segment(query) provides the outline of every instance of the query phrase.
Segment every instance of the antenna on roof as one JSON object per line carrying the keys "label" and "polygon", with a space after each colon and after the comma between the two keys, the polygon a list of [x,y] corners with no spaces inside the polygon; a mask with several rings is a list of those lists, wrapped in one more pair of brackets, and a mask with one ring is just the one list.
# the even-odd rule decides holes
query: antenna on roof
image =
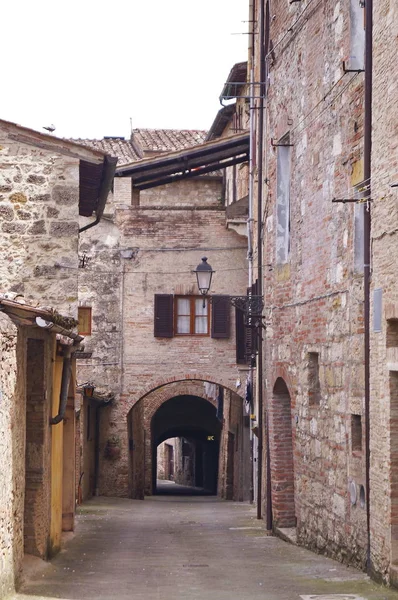
{"label": "antenna on roof", "polygon": [[130,135],[132,135],[133,131],[132,117],[130,117]]}

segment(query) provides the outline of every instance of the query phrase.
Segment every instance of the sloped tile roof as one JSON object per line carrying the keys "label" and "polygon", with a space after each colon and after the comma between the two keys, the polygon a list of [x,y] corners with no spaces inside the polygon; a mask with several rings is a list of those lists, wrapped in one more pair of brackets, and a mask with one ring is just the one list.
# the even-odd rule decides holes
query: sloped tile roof
{"label": "sloped tile roof", "polygon": [[141,159],[143,154],[140,155],[137,150],[130,141],[123,138],[113,137],[106,137],[103,139],[76,139],[72,141],[88,147],[103,151],[112,156],[118,158],[118,165],[129,163]]}
{"label": "sloped tile roof", "polygon": [[204,142],[208,131],[198,130],[186,130],[164,129],[133,129],[132,136],[133,143],[141,147],[143,152],[162,152],[182,150]]}

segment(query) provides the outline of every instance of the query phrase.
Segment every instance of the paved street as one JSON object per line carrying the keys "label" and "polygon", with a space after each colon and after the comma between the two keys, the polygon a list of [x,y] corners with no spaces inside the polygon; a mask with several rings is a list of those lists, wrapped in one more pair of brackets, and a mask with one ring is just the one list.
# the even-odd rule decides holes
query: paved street
{"label": "paved street", "polygon": [[213,497],[190,497],[163,495],[140,501],[110,498],[96,498],[81,507],[75,536],[67,542],[65,549],[50,563],[41,566],[14,600],[70,599],[175,600],[308,600],[319,594],[317,600],[353,600],[358,598],[370,600],[398,600],[398,593],[376,585],[361,573],[265,534],[263,523],[256,520],[254,509],[248,505],[220,501]]}

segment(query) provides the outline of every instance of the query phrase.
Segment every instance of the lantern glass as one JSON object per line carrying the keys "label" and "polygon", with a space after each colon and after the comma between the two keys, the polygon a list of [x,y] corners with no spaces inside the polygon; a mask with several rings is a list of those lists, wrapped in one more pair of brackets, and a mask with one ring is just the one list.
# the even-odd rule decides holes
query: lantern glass
{"label": "lantern glass", "polygon": [[207,258],[203,257],[201,263],[197,267],[195,271],[197,278],[197,282],[199,290],[202,295],[206,295],[210,289],[213,272],[212,268],[207,262]]}

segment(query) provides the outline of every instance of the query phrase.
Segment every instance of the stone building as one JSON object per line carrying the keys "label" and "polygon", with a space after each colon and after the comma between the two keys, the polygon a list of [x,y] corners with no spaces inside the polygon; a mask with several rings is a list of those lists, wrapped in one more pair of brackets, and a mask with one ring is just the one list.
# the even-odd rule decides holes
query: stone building
{"label": "stone building", "polygon": [[398,454],[397,450],[398,362],[398,289],[396,271],[398,207],[398,188],[392,186],[398,182],[398,138],[397,134],[398,120],[397,93],[398,8],[395,3],[375,2],[373,14],[373,102],[371,172],[371,181],[365,181],[366,195],[371,197],[371,244],[370,337],[370,543],[372,571],[397,586],[398,543],[397,482]]}
{"label": "stone building", "polygon": [[263,246],[259,248],[255,238],[255,254],[264,258],[255,261],[265,303],[264,368],[264,463],[262,500],[266,508],[267,524],[276,531],[287,528],[303,545],[361,567],[366,564],[367,538],[365,485],[366,480],[364,430],[363,202],[341,202],[347,198],[360,199],[363,176],[363,66],[364,48],[363,10],[357,2],[309,4],[260,1],[253,9],[254,35],[248,69],[254,83],[253,101],[256,124],[256,171],[254,190],[256,229],[262,228]]}
{"label": "stone building", "polygon": [[[230,141],[197,143],[204,140],[205,132],[158,130],[134,130],[132,140],[111,139],[81,141],[119,155],[119,165],[112,198],[99,226],[82,235],[80,250],[87,257],[86,267],[80,271],[79,294],[80,313],[89,319],[84,329],[85,349],[92,356],[79,361],[78,378],[81,384],[90,381],[101,393],[112,393],[116,398],[105,407],[90,411],[90,417],[97,420],[97,441],[90,450],[83,443],[83,462],[98,466],[97,481],[90,486],[83,480],[84,498],[94,493],[141,498],[155,491],[157,445],[168,438],[185,437],[194,440],[197,468],[211,484],[223,496],[250,497],[250,452],[248,447],[249,423],[243,408],[244,385],[235,387],[241,376],[235,333],[235,315],[226,295],[245,294],[247,286],[246,238],[226,226],[223,184],[218,162],[248,152],[247,138],[241,135]],[[203,257],[208,255],[215,272],[210,293],[214,296],[212,304],[199,296],[194,270]],[[88,401],[85,397],[82,418],[87,420]],[[236,402],[239,407],[238,414],[233,413]],[[219,406],[223,394],[223,414]]]}
{"label": "stone building", "polygon": [[75,415],[74,402],[76,379],[74,354],[83,338],[74,331],[77,321],[77,286],[79,215],[87,217],[102,211],[113,176],[115,161],[104,153],[34,131],[0,120],[0,279],[0,445],[3,461],[0,477],[0,597],[14,590],[21,577],[24,553],[46,559],[60,548],[62,531],[73,530],[75,505],[74,441]]}

